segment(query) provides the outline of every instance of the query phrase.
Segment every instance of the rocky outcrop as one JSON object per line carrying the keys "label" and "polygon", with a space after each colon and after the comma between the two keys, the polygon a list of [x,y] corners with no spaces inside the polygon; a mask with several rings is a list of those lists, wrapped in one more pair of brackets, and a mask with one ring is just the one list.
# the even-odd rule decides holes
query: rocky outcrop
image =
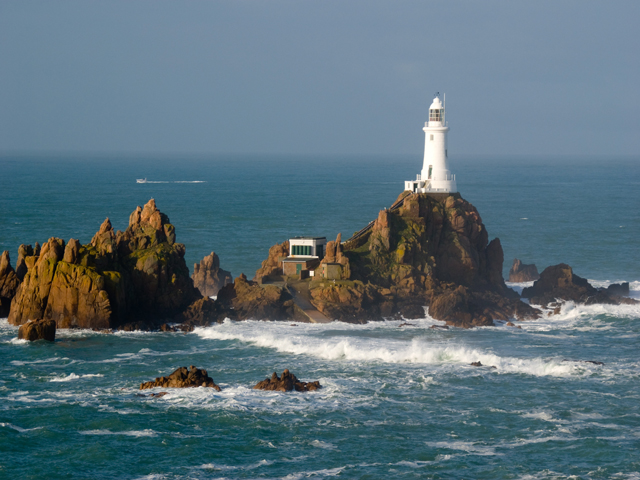
{"label": "rocky outcrop", "polygon": [[245,275],[241,274],[232,284],[228,284],[218,292],[217,301],[228,317],[234,320],[242,320],[251,319],[260,320],[264,319],[275,320],[282,320],[301,319],[291,295],[286,290],[274,285],[261,285],[254,281],[249,281]]}
{"label": "rocky outcrop", "polygon": [[269,250],[268,258],[262,262],[261,268],[258,269],[253,280],[258,282],[261,278],[266,280],[270,277],[276,276],[277,277],[281,276],[283,272],[282,267],[282,260],[289,256],[289,241],[287,240],[281,244],[277,244],[271,247]]}
{"label": "rocky outcrop", "polygon": [[630,293],[630,286],[629,282],[625,282],[618,284],[612,284],[607,287],[606,291],[609,295],[620,296],[628,296]]}
{"label": "rocky outcrop", "polygon": [[407,194],[403,193],[396,202],[402,207],[381,211],[367,234],[341,245],[341,255],[348,260],[351,281],[334,284],[320,282],[310,290],[313,304],[328,317],[348,321],[363,321],[388,317],[418,318],[425,316],[423,306],[429,306],[429,315],[453,326],[467,327],[493,325],[493,319],[534,318],[539,314],[537,310],[521,302],[515,292],[507,288],[502,277],[503,253],[499,238],[488,242],[488,234],[476,209],[457,194]]}
{"label": "rocky outcrop", "polygon": [[211,254],[203,258],[199,264],[194,264],[194,269],[192,277],[194,285],[200,292],[203,296],[207,297],[216,296],[219,290],[227,284],[232,283],[231,273],[220,268],[220,263],[219,258],[213,251]]}
{"label": "rocky outcrop", "polygon": [[186,310],[176,317],[176,321],[182,324],[182,330],[185,326],[189,330],[201,326],[208,326],[215,323],[222,323],[229,313],[219,302],[213,300],[208,297],[203,297],[190,305]]}
{"label": "rocky outcrop", "polygon": [[47,319],[30,321],[20,326],[18,333],[18,339],[24,339],[29,341],[44,340],[51,341],[51,342],[55,341],[56,328],[56,324],[53,320]]}
{"label": "rocky outcrop", "polygon": [[279,377],[275,371],[271,378],[267,378],[254,386],[253,389],[256,389],[270,391],[289,392],[294,390],[299,392],[314,391],[322,388],[318,381],[310,382],[302,382],[297,379],[295,375],[291,373],[288,369],[285,369],[281,377]]}
{"label": "rocky outcrop", "polygon": [[6,318],[9,314],[11,301],[15,295],[20,284],[20,279],[11,266],[9,252],[5,250],[0,258],[0,318]]}
{"label": "rocky outcrop", "polygon": [[175,242],[175,230],[168,217],[160,212],[152,198],[143,208],[139,207],[131,214],[128,227],[125,232],[115,231],[107,218],[89,244],[82,246],[78,240],[71,239],[66,245],[62,239],[52,238],[40,248],[20,247],[27,270],[12,302],[8,322],[18,326],[33,318],[53,319],[59,328],[77,327],[98,329],[115,328],[133,322],[148,324],[160,323],[181,313],[202,296],[193,286],[184,258],[185,246]]}
{"label": "rocky outcrop", "polygon": [[350,270],[349,259],[344,254],[344,246],[341,241],[341,233],[338,233],[336,240],[327,242],[325,249],[325,253],[324,257],[321,261],[321,264],[339,264],[341,267],[341,279],[350,279]]}
{"label": "rocky outcrop", "polygon": [[559,300],[588,304],[605,304],[638,303],[632,299],[625,299],[611,295],[605,290],[597,290],[585,279],[574,274],[572,268],[566,264],[559,264],[554,266],[547,267],[541,274],[539,279],[530,287],[523,289],[522,296],[529,299],[532,304],[546,306]]}
{"label": "rocky outcrop", "polygon": [[217,385],[204,369],[199,369],[192,365],[188,369],[185,367],[180,367],[168,376],[158,377],[153,381],[145,382],[140,385],[140,390],[149,389],[157,387],[170,388],[185,388],[202,387],[211,388],[221,392],[221,388]]}
{"label": "rocky outcrop", "polygon": [[513,264],[509,272],[509,282],[515,283],[519,283],[533,281],[538,280],[540,276],[536,267],[535,264],[524,264],[518,259],[514,259]]}

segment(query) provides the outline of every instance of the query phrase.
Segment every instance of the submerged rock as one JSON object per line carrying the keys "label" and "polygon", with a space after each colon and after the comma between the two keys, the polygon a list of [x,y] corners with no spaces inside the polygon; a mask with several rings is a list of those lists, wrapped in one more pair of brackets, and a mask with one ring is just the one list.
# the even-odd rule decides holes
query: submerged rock
{"label": "submerged rock", "polygon": [[213,388],[218,391],[221,391],[220,387],[214,383],[213,379],[209,377],[207,371],[203,369],[199,369],[192,365],[188,369],[185,367],[180,367],[168,376],[158,377],[153,381],[145,382],[140,385],[140,390],[148,389],[157,387],[172,388],[183,388],[202,387]]}
{"label": "submerged rock", "polygon": [[194,264],[194,271],[192,277],[195,286],[203,296],[208,297],[215,296],[221,288],[233,281],[231,273],[220,268],[220,264],[219,257],[213,252],[202,259],[199,264]]}
{"label": "submerged rock", "polygon": [[535,264],[524,264],[518,259],[514,259],[514,262],[509,272],[509,282],[515,283],[519,283],[533,281],[538,280],[540,276],[536,267]]}
{"label": "submerged rock", "polygon": [[310,391],[314,391],[322,388],[318,381],[310,382],[302,382],[297,379],[295,375],[291,373],[288,369],[285,369],[281,377],[279,377],[275,371],[271,377],[264,380],[255,385],[252,389],[258,389],[262,390],[286,392],[294,390],[302,392]]}
{"label": "submerged rock", "polygon": [[20,326],[18,333],[18,339],[23,339],[31,341],[42,340],[46,340],[51,342],[55,342],[56,326],[55,321],[48,319],[41,319],[43,320],[30,321]]}

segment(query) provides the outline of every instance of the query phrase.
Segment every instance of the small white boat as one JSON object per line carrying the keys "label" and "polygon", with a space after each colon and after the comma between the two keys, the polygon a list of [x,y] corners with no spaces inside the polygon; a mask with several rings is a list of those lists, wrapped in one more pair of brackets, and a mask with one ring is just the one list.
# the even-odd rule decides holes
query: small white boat
{"label": "small white boat", "polygon": [[137,179],[136,182],[139,183],[147,183],[147,179],[145,178],[143,179]]}

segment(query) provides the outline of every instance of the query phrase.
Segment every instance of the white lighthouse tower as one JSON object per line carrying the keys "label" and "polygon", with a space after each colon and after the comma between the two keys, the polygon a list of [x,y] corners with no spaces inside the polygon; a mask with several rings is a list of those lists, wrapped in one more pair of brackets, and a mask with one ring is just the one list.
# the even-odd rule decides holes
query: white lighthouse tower
{"label": "white lighthouse tower", "polygon": [[457,192],[455,176],[449,170],[447,150],[447,134],[449,129],[445,120],[445,106],[441,101],[437,93],[429,109],[429,120],[423,129],[425,133],[425,143],[423,167],[421,172],[415,180],[405,181],[405,189],[417,193],[452,193]]}

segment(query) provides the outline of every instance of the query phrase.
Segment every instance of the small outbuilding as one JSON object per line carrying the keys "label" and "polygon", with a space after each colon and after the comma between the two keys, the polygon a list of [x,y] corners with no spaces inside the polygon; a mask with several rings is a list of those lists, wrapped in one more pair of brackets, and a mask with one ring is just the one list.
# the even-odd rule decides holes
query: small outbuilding
{"label": "small outbuilding", "polygon": [[325,248],[327,242],[326,237],[297,237],[289,239],[289,256],[282,261],[284,275],[299,275],[303,278],[308,277],[311,271],[317,267],[320,261],[324,258]]}

